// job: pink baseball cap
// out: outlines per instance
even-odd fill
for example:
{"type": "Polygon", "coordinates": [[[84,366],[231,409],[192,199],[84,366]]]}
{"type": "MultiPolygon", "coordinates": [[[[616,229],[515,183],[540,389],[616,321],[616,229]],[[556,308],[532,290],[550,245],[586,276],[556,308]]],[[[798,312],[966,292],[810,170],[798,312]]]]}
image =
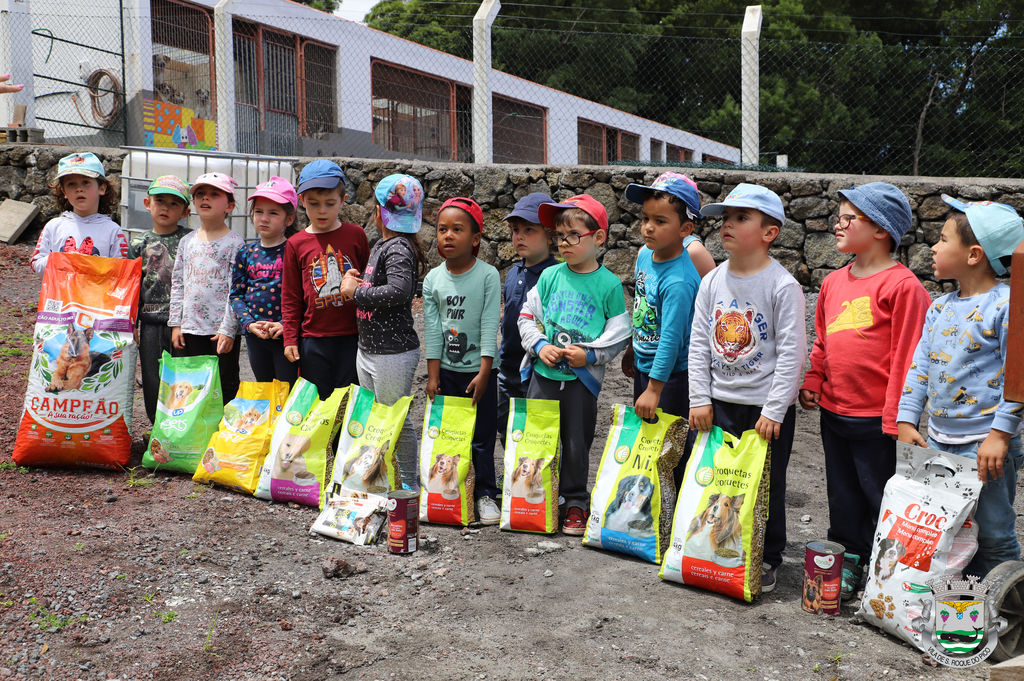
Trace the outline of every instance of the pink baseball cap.
{"type": "Polygon", "coordinates": [[[191,185],[191,194],[194,196],[198,187],[205,185],[211,186],[224,192],[234,199],[234,194],[238,184],[236,180],[229,175],[215,172],[201,174],[191,185]]]}
{"type": "Polygon", "coordinates": [[[290,204],[296,210],[298,201],[296,190],[290,182],[283,178],[276,176],[272,176],[269,180],[263,183],[259,184],[249,197],[249,202],[261,197],[280,204],[290,204]]]}

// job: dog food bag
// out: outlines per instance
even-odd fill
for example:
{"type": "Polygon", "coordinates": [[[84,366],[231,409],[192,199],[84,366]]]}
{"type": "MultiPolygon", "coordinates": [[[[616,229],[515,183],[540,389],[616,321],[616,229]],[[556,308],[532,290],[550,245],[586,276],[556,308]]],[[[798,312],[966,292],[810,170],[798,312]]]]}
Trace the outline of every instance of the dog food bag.
{"type": "Polygon", "coordinates": [[[211,438],[192,479],[198,482],[214,483],[250,494],[255,491],[263,461],[269,450],[273,428],[287,398],[288,383],[276,380],[272,382],[241,382],[236,397],[226,405],[219,429],[211,438]]]}
{"type": "Polygon", "coordinates": [[[511,398],[508,431],[504,451],[504,477],[500,529],[532,532],[551,533],[558,531],[558,490],[560,425],[558,401],[535,399],[511,398]]]}
{"type": "Polygon", "coordinates": [[[768,443],[752,429],[737,437],[715,426],[709,432],[699,432],[688,461],[673,520],[672,540],[659,573],[662,578],[718,592],[749,602],[760,596],[764,536],[768,512],[770,453],[768,443]]]}
{"type": "MultiPolygon", "coordinates": [[[[281,416],[275,424],[271,440],[270,451],[261,468],[259,481],[254,495],[258,498],[272,500],[271,483],[273,468],[278,460],[278,452],[282,444],[292,431],[303,423],[306,417],[319,400],[316,386],[310,382],[300,377],[294,384],[282,409],[281,416]]],[[[282,471],[287,472],[290,462],[287,462],[282,471]]]]}
{"type": "Polygon", "coordinates": [[[22,465],[45,466],[88,466],[116,468],[128,465],[130,457],[136,350],[133,332],[138,306],[142,261],[53,252],[49,257],[43,276],[33,341],[33,353],[23,411],[13,453],[14,462],[22,465]]]}
{"type": "Polygon", "coordinates": [[[349,388],[348,399],[337,447],[330,485],[325,493],[336,493],[342,487],[355,491],[372,493],[386,497],[387,491],[402,486],[395,451],[399,435],[412,401],[411,396],[402,396],[391,407],[377,402],[372,391],[354,385],[349,388]]]}
{"type": "Polygon", "coordinates": [[[928,643],[913,627],[913,621],[931,606],[932,595],[928,583],[935,578],[958,576],[977,550],[977,530],[972,519],[982,485],[977,475],[977,461],[903,443],[897,443],[897,471],[885,486],[861,603],[858,612],[866,621],[924,651],[928,643]]]}
{"type": "Polygon", "coordinates": [[[311,527],[310,531],[358,545],[365,545],[375,543],[386,520],[387,497],[341,488],[335,494],[331,494],[319,516],[311,527]]]}
{"type": "Polygon", "coordinates": [[[194,473],[212,435],[216,433],[224,412],[220,384],[218,359],[213,356],[173,357],[165,350],[160,363],[160,381],[156,418],[148,447],[142,458],[142,465],[148,468],[194,473]]]}
{"type": "Polygon", "coordinates": [[[591,496],[591,509],[582,544],[630,554],[655,563],[660,561],[668,542],[676,493],[673,470],[683,453],[687,430],[685,420],[658,410],[653,423],[640,418],[631,407],[615,405],[610,429],[591,496]]]}
{"type": "Polygon", "coordinates": [[[420,521],[425,522],[460,525],[467,525],[475,520],[475,471],[472,460],[472,442],[476,419],[476,407],[470,398],[436,395],[433,400],[427,402],[419,460],[421,488],[420,509],[420,521]]]}

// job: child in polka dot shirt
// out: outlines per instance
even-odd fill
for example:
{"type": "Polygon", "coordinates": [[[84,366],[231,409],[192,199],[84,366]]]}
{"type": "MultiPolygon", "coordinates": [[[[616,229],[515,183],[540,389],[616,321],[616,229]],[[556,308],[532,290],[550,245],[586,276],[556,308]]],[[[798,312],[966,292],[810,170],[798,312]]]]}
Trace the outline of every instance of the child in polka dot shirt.
{"type": "Polygon", "coordinates": [[[259,236],[259,241],[245,244],[236,254],[233,267],[229,314],[234,314],[246,339],[246,345],[251,367],[257,381],[269,381],[276,379],[293,383],[297,377],[298,365],[287,360],[284,355],[281,297],[283,259],[287,237],[293,230],[297,205],[297,194],[294,187],[286,180],[276,176],[258,186],[250,197],[250,217],[259,236]]]}

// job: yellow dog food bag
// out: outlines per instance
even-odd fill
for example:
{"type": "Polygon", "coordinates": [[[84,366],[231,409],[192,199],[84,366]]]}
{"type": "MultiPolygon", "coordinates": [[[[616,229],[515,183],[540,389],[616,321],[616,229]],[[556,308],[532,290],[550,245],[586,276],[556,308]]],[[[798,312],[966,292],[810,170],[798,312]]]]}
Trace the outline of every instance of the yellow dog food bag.
{"type": "Polygon", "coordinates": [[[476,419],[476,407],[470,398],[437,395],[427,403],[419,459],[421,491],[420,500],[420,521],[444,524],[467,525],[475,520],[475,471],[472,460],[472,442],[476,419]]]}
{"type": "Polygon", "coordinates": [[[637,416],[633,408],[614,404],[612,422],[591,496],[591,509],[582,544],[636,556],[654,563],[659,563],[668,544],[672,513],[676,494],[673,471],[683,452],[687,431],[686,420],[657,410],[653,423],[637,416]]]}
{"type": "Polygon", "coordinates": [[[558,531],[558,512],[560,421],[559,402],[551,400],[512,398],[505,446],[501,522],[500,529],[531,532],[552,533],[558,531]]]}
{"type": "Polygon", "coordinates": [[[272,382],[241,382],[236,397],[224,407],[224,414],[218,432],[211,437],[208,446],[193,475],[193,481],[214,483],[250,494],[254,492],[257,485],[262,464],[269,450],[273,428],[287,398],[288,392],[288,383],[276,380],[272,382]]]}
{"type": "Polygon", "coordinates": [[[769,445],[756,431],[750,430],[737,437],[716,426],[707,432],[699,432],[688,462],[673,521],[671,544],[658,575],[663,579],[700,587],[749,602],[760,596],[764,536],[767,521],[770,461],[769,445]]]}

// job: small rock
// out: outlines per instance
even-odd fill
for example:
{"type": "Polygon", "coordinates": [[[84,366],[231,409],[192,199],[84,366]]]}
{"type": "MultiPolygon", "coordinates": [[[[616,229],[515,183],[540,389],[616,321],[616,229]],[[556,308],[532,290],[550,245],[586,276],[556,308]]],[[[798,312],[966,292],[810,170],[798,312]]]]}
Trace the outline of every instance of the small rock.
{"type": "Polygon", "coordinates": [[[803,523],[810,523],[812,519],[812,518],[809,514],[805,514],[801,516],[800,521],[803,523]]]}
{"type": "Polygon", "coordinates": [[[543,552],[554,552],[559,551],[565,549],[562,545],[557,542],[552,541],[548,540],[542,540],[537,543],[537,549],[543,552]]]}
{"type": "Polygon", "coordinates": [[[444,568],[439,568],[433,571],[433,574],[438,577],[443,577],[449,572],[449,568],[443,567],[444,568]]]}
{"type": "Polygon", "coordinates": [[[291,623],[285,620],[280,620],[280,628],[284,631],[288,631],[292,630],[293,626],[291,623]]]}
{"type": "Polygon", "coordinates": [[[527,547],[524,551],[526,555],[533,557],[540,555],[543,553],[539,548],[531,547],[527,547]]]}
{"type": "Polygon", "coordinates": [[[344,578],[349,576],[358,572],[365,572],[367,568],[366,564],[361,563],[354,566],[347,561],[335,556],[325,557],[322,563],[322,571],[324,578],[344,578]]]}
{"type": "Polygon", "coordinates": [[[104,497],[104,502],[109,503],[113,503],[117,501],[118,500],[118,496],[113,494],[111,494],[104,497]]]}
{"type": "Polygon", "coordinates": [[[543,577],[548,578],[553,576],[554,575],[553,571],[549,570],[545,570],[544,574],[543,572],[543,577]]]}
{"type": "Polygon", "coordinates": [[[300,599],[301,597],[301,592],[297,590],[293,591],[292,591],[291,595],[293,599],[300,599]]]}

